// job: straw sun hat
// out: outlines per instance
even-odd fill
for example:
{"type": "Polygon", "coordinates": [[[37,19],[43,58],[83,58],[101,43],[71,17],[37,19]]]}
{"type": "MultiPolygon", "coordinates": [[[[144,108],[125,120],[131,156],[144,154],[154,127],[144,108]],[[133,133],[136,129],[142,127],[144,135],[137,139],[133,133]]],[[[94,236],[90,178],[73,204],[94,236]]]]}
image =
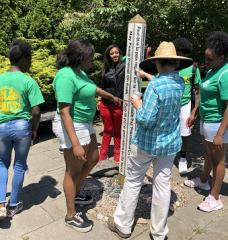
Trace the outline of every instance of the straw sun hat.
{"type": "Polygon", "coordinates": [[[176,70],[180,70],[192,65],[193,61],[191,58],[189,58],[181,56],[177,56],[176,50],[174,45],[172,42],[168,42],[162,41],[155,52],[155,56],[153,57],[151,57],[145,60],[139,64],[139,67],[146,72],[155,73],[157,73],[157,69],[156,67],[155,60],[167,59],[174,60],[179,60],[179,65],[176,70]]]}

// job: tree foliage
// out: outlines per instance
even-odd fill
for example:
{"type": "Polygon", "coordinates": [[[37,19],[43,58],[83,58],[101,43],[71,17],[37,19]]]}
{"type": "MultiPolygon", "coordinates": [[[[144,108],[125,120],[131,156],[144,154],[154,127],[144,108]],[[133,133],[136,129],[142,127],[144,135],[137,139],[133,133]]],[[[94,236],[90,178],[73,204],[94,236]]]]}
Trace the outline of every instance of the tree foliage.
{"type": "Polygon", "coordinates": [[[184,0],[186,1],[178,0],[156,0],[150,1],[140,0],[137,4],[140,13],[147,21],[147,42],[155,49],[161,40],[167,40],[171,41],[179,36],[187,37],[193,42],[194,50],[194,57],[198,60],[202,61],[205,39],[210,31],[219,30],[228,31],[228,20],[226,14],[228,6],[228,2],[223,0],[214,1],[208,0],[184,0]],[[148,12],[147,9],[151,9],[148,12]]]}
{"type": "Polygon", "coordinates": [[[56,70],[55,63],[56,54],[72,39],[77,38],[88,38],[95,46],[96,52],[95,56],[94,67],[90,74],[95,81],[99,81],[103,64],[102,63],[102,55],[106,47],[112,43],[117,43],[124,51],[126,47],[126,40],[128,21],[138,13],[147,21],[147,32],[146,43],[154,49],[157,47],[160,41],[167,40],[171,41],[180,35],[189,38],[193,43],[195,51],[194,56],[196,60],[203,61],[203,55],[205,39],[208,33],[215,30],[222,30],[228,32],[228,20],[227,15],[228,1],[222,0],[213,1],[209,0],[137,0],[95,0],[91,1],[85,0],[19,0],[15,1],[11,0],[0,0],[0,23],[1,27],[0,32],[0,62],[0,72],[6,70],[9,64],[7,59],[8,45],[15,38],[22,37],[30,40],[34,50],[33,59],[33,63],[30,74],[37,80],[41,88],[47,99],[53,98],[53,92],[51,87],[51,83],[56,70]]]}
{"type": "Polygon", "coordinates": [[[55,38],[57,28],[59,24],[62,20],[65,13],[67,9],[67,0],[19,0],[15,1],[9,0],[1,0],[0,9],[1,12],[0,21],[1,28],[0,33],[0,54],[6,54],[7,47],[12,40],[18,37],[30,38],[45,39],[50,39],[55,38]]]}
{"type": "Polygon", "coordinates": [[[113,42],[117,43],[125,49],[126,41],[127,24],[129,19],[137,13],[137,9],[134,4],[128,1],[110,1],[108,7],[100,3],[102,2],[97,0],[96,7],[90,9],[86,12],[77,12],[73,11],[65,15],[63,20],[59,27],[58,31],[61,39],[71,39],[80,37],[90,39],[90,41],[94,43],[98,51],[103,51],[105,47],[106,47],[113,42]]]}
{"type": "Polygon", "coordinates": [[[57,39],[65,43],[71,39],[80,37],[90,39],[95,45],[97,51],[102,52],[106,46],[113,42],[118,43],[124,50],[126,43],[127,23],[132,17],[138,13],[147,20],[147,43],[156,47],[161,40],[171,40],[178,36],[186,36],[192,40],[198,52],[202,52],[205,37],[210,31],[217,30],[221,30],[228,31],[228,23],[227,14],[228,2],[224,0],[213,1],[209,0],[184,0],[155,0],[151,1],[145,0],[95,0],[91,1],[81,0],[19,0],[15,1],[9,0],[1,0],[0,8],[1,12],[0,21],[1,26],[0,35],[0,53],[5,55],[8,44],[15,38],[19,37],[43,39],[57,39]]]}

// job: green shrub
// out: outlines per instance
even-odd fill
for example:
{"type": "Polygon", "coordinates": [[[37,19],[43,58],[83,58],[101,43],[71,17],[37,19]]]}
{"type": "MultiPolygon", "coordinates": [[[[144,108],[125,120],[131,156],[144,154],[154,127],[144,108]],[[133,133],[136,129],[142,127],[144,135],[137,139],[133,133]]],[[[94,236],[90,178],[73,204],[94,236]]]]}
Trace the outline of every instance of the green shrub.
{"type": "Polygon", "coordinates": [[[9,60],[9,59],[5,57],[0,55],[0,73],[7,72],[5,71],[9,70],[10,65],[9,60]]]}
{"type": "MultiPolygon", "coordinates": [[[[53,39],[47,40],[30,39],[26,40],[32,45],[33,52],[32,57],[32,65],[29,72],[29,75],[38,82],[46,102],[45,108],[53,108],[53,105],[55,105],[55,99],[54,92],[52,87],[52,83],[57,70],[55,66],[56,64],[56,56],[63,48],[64,50],[65,45],[58,41],[53,39]]],[[[103,68],[102,55],[96,52],[94,56],[93,67],[89,73],[89,77],[98,85],[100,81],[102,68],[103,68]]],[[[8,58],[4,57],[5,56],[0,56],[0,73],[4,72],[8,70],[10,65],[8,58]]]]}

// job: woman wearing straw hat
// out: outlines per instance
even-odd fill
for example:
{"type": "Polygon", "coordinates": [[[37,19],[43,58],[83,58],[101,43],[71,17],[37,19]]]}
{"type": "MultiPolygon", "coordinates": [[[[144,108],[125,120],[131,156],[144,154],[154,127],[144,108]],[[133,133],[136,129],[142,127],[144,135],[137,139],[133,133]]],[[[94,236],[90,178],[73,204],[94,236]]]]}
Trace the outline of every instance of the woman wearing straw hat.
{"type": "Polygon", "coordinates": [[[168,231],[167,221],[170,199],[170,185],[171,171],[175,155],[181,148],[182,141],[180,134],[179,116],[181,104],[181,99],[184,89],[184,83],[182,79],[175,70],[184,68],[192,64],[192,60],[188,58],[177,56],[173,43],[169,42],[162,42],[157,49],[154,57],[147,59],[139,65],[141,69],[138,73],[140,77],[147,77],[150,81],[144,95],[143,100],[132,97],[131,102],[137,111],[136,116],[137,129],[132,141],[131,151],[131,155],[128,161],[128,166],[124,186],[120,197],[119,202],[114,214],[114,218],[110,218],[108,224],[109,228],[123,238],[128,238],[131,234],[132,227],[134,220],[134,214],[142,184],[146,173],[152,162],[153,164],[153,189],[151,211],[151,216],[150,235],[151,239],[160,240],[166,239],[168,231]],[[155,77],[145,72],[160,73],[155,77]]]}

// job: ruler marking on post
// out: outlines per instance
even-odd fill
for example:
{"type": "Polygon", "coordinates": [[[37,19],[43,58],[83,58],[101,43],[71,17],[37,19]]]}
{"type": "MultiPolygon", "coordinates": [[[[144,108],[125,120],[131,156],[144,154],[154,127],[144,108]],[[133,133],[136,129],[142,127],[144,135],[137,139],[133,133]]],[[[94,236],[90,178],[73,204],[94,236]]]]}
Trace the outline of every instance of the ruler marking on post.
{"type": "MultiPolygon", "coordinates": [[[[140,91],[141,80],[136,76],[136,72],[135,70],[139,68],[139,63],[143,60],[144,56],[145,41],[146,29],[146,22],[141,16],[137,15],[129,21],[128,26],[127,43],[126,54],[127,58],[126,59],[125,74],[124,95],[124,99],[129,101],[131,97],[135,91],[140,91]]],[[[121,175],[125,176],[127,165],[127,160],[129,157],[131,149],[131,140],[133,136],[135,129],[135,116],[136,112],[131,103],[126,101],[127,102],[123,102],[123,110],[122,127],[121,132],[122,130],[120,157],[120,164],[119,171],[121,175]]]]}

